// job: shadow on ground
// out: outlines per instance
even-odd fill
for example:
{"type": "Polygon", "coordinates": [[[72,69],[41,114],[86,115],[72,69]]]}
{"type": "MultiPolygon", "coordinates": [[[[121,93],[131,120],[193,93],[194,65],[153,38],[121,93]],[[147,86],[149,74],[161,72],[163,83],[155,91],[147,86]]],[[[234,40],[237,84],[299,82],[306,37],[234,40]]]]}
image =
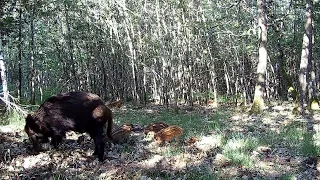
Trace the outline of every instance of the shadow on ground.
{"type": "MultiPolygon", "coordinates": [[[[193,144],[186,145],[184,141],[191,137],[186,136],[179,144],[167,144],[162,147],[157,146],[151,141],[146,140],[143,132],[133,133],[129,140],[122,144],[110,144],[105,148],[106,159],[102,164],[92,155],[94,145],[88,134],[69,133],[57,151],[53,149],[35,155],[30,151],[31,145],[23,131],[0,133],[0,179],[149,179],[178,179],[228,179],[233,178],[254,179],[274,179],[294,177],[301,179],[317,178],[317,166],[318,162],[316,146],[314,144],[315,129],[312,134],[303,131],[307,122],[317,125],[319,120],[294,117],[271,109],[267,116],[249,116],[245,113],[236,113],[223,119],[215,113],[219,110],[206,114],[210,109],[196,111],[189,111],[185,113],[199,113],[202,118],[201,121],[205,121],[212,130],[200,135],[207,138],[221,136],[221,143],[204,150],[193,144]],[[228,150],[229,145],[238,141],[245,142],[250,142],[251,138],[257,143],[243,149],[239,148],[232,151],[228,150]],[[228,156],[228,152],[238,153],[247,155],[254,164],[249,167],[243,165],[242,159],[236,159],[237,157],[228,156]],[[220,162],[218,158],[224,156],[230,159],[220,162]],[[298,154],[305,150],[305,155],[298,154]],[[265,149],[261,148],[263,144],[265,149]]],[[[142,113],[151,112],[147,118],[165,120],[161,113],[163,109],[154,108],[151,110],[141,109],[142,113]]],[[[194,119],[190,119],[190,122],[183,122],[191,127],[194,119]]],[[[195,125],[198,135],[203,130],[195,125]]],[[[119,115],[127,113],[123,110],[119,115]]],[[[184,114],[181,110],[178,114],[184,114]]]]}

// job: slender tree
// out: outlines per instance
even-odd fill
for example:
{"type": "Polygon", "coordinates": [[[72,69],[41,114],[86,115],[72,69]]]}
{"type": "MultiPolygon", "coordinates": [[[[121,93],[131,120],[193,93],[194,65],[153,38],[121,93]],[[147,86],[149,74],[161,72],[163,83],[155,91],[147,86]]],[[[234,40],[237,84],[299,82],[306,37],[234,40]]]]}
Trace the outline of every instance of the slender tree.
{"type": "Polygon", "coordinates": [[[20,100],[22,93],[22,42],[23,44],[22,39],[22,6],[20,3],[19,12],[19,33],[18,37],[19,35],[18,49],[19,53],[18,51],[18,77],[19,75],[18,80],[18,99],[20,100]]]}
{"type": "Polygon", "coordinates": [[[304,113],[308,101],[307,98],[307,85],[308,75],[310,71],[310,66],[309,62],[311,61],[312,51],[312,0],[307,0],[306,3],[306,11],[305,16],[306,14],[305,32],[303,37],[302,48],[299,77],[299,107],[301,112],[304,113]]]}
{"type": "Polygon", "coordinates": [[[257,69],[257,76],[255,90],[253,104],[251,109],[251,113],[259,113],[263,111],[265,105],[264,104],[264,96],[266,89],[265,87],[266,83],[266,78],[267,58],[267,19],[266,8],[266,4],[265,0],[259,0],[257,1],[258,5],[258,24],[260,29],[259,38],[260,42],[259,49],[259,59],[257,69]]]}
{"type": "Polygon", "coordinates": [[[30,98],[30,102],[31,104],[35,104],[35,92],[36,73],[35,64],[35,55],[36,51],[35,42],[35,6],[35,2],[33,1],[31,5],[31,9],[30,26],[30,68],[30,87],[31,91],[30,94],[31,94],[30,98]]]}
{"type": "Polygon", "coordinates": [[[307,3],[307,8],[306,12],[307,18],[306,22],[305,33],[309,39],[308,50],[309,53],[307,57],[308,57],[308,65],[309,63],[308,70],[309,74],[310,74],[308,82],[308,94],[309,98],[308,99],[308,103],[311,107],[309,108],[314,109],[319,109],[319,102],[317,97],[317,93],[319,90],[316,85],[316,70],[317,70],[316,66],[316,62],[314,58],[313,57],[313,38],[314,40],[313,23],[314,19],[313,14],[313,0],[308,0],[307,3]]]}
{"type": "Polygon", "coordinates": [[[0,75],[2,86],[2,91],[1,91],[3,98],[5,102],[6,103],[9,99],[8,94],[9,96],[8,91],[7,83],[6,70],[5,65],[3,52],[2,49],[2,40],[0,35],[0,75]]]}

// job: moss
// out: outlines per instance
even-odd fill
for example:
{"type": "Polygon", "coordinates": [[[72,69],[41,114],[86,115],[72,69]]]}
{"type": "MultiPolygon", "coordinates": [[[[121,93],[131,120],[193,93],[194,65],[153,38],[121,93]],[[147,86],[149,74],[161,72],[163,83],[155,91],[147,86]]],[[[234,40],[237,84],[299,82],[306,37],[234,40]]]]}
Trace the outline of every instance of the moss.
{"type": "Polygon", "coordinates": [[[310,106],[311,110],[319,110],[320,108],[319,107],[319,103],[318,99],[314,98],[311,102],[310,106]]]}
{"type": "Polygon", "coordinates": [[[292,97],[294,100],[298,99],[297,96],[298,98],[298,94],[296,90],[296,89],[291,86],[291,87],[288,88],[288,95],[292,97]]]}
{"type": "Polygon", "coordinates": [[[258,114],[262,113],[262,112],[264,108],[264,101],[262,97],[255,97],[253,103],[252,108],[251,106],[250,114],[258,114]]]}

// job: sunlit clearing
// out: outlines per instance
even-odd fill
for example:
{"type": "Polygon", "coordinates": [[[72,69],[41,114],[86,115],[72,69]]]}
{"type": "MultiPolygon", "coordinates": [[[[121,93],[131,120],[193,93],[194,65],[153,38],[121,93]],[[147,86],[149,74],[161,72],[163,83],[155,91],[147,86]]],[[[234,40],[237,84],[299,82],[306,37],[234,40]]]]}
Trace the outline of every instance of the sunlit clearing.
{"type": "Polygon", "coordinates": [[[288,111],[282,110],[284,111],[274,111],[271,113],[270,113],[272,117],[276,117],[280,115],[285,116],[289,115],[288,114],[288,111]]]}
{"type": "Polygon", "coordinates": [[[250,167],[254,164],[253,163],[249,155],[249,154],[243,152],[235,151],[231,151],[227,153],[226,152],[226,156],[230,159],[231,159],[231,164],[241,165],[243,166],[250,167]]]}
{"type": "Polygon", "coordinates": [[[146,160],[142,162],[142,166],[146,168],[152,168],[156,166],[158,162],[160,162],[164,157],[159,155],[155,155],[150,159],[146,160]]]}
{"type": "Polygon", "coordinates": [[[273,122],[275,121],[270,118],[263,118],[262,121],[264,124],[270,124],[275,123],[273,122]]]}
{"type": "Polygon", "coordinates": [[[24,158],[22,165],[23,168],[26,169],[30,169],[40,166],[45,166],[49,164],[50,160],[50,159],[49,155],[44,153],[40,153],[40,154],[33,156],[31,156],[24,158]]]}
{"type": "Polygon", "coordinates": [[[105,172],[100,174],[99,177],[100,178],[104,178],[111,177],[117,174],[118,169],[114,168],[112,169],[107,169],[109,170],[105,172]]]}
{"type": "Polygon", "coordinates": [[[251,137],[242,137],[244,138],[239,137],[235,138],[235,137],[233,138],[228,140],[228,141],[224,147],[224,154],[225,152],[236,151],[250,151],[256,148],[259,144],[259,140],[255,138],[251,137]]]}
{"type": "Polygon", "coordinates": [[[145,112],[149,114],[152,114],[158,112],[152,109],[146,109],[145,112]]]}
{"type": "Polygon", "coordinates": [[[230,142],[229,140],[225,146],[225,150],[227,150],[227,151],[240,149],[244,147],[245,147],[246,143],[244,139],[231,139],[230,142]]]}
{"type": "Polygon", "coordinates": [[[279,111],[284,111],[286,109],[282,106],[275,106],[271,108],[274,110],[279,111]]]}
{"type": "Polygon", "coordinates": [[[202,137],[200,141],[196,142],[195,146],[204,151],[207,151],[216,147],[221,146],[222,142],[222,136],[218,135],[213,135],[215,136],[206,136],[202,137]]]}
{"type": "Polygon", "coordinates": [[[234,115],[236,116],[232,116],[231,119],[234,120],[240,120],[242,117],[239,115],[234,115]]]}

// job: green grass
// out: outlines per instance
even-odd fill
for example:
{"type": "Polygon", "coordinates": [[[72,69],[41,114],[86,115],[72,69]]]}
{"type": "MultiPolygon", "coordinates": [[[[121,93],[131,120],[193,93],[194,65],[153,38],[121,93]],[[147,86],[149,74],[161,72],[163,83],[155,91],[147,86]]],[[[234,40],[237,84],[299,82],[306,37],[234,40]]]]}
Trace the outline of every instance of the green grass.
{"type": "MultiPolygon", "coordinates": [[[[302,144],[301,147],[301,151],[303,155],[311,157],[309,156],[315,156],[320,155],[319,152],[319,146],[317,147],[314,141],[314,134],[312,133],[304,133],[303,136],[303,141],[300,143],[302,144]]],[[[316,133],[315,136],[318,136],[316,133]]]]}
{"type": "Polygon", "coordinates": [[[44,179],[63,180],[78,179],[97,179],[89,176],[91,175],[88,173],[84,174],[83,172],[68,172],[61,170],[60,171],[52,173],[51,175],[47,175],[47,177],[37,177],[41,179],[43,178],[44,179]]]}
{"type": "Polygon", "coordinates": [[[190,179],[190,180],[194,179],[209,180],[213,180],[217,179],[217,177],[209,168],[203,167],[202,168],[196,169],[194,169],[188,172],[187,176],[186,174],[186,179],[190,179]]]}
{"type": "MultiPolygon", "coordinates": [[[[115,115],[115,119],[116,123],[136,123],[146,125],[153,122],[157,122],[162,121],[169,124],[173,124],[181,126],[184,130],[184,134],[181,138],[185,140],[193,136],[200,137],[206,135],[210,132],[212,132],[217,136],[221,136],[222,139],[225,139],[222,147],[223,153],[227,158],[231,159],[231,165],[242,165],[247,167],[251,167],[253,163],[250,157],[250,153],[257,147],[262,144],[259,139],[254,137],[246,136],[236,133],[231,134],[227,137],[223,136],[223,132],[230,127],[224,123],[227,118],[230,114],[226,111],[218,111],[210,117],[204,117],[199,113],[195,112],[191,114],[181,113],[176,113],[173,111],[164,109],[166,110],[161,110],[157,113],[145,113],[141,111],[136,111],[132,110],[124,114],[115,115]]],[[[161,155],[168,156],[166,157],[177,155],[185,150],[177,148],[171,144],[167,146],[169,148],[161,155]]]]}
{"type": "Polygon", "coordinates": [[[16,128],[20,128],[24,126],[25,123],[24,116],[20,114],[15,111],[8,111],[10,112],[6,112],[2,114],[1,113],[0,120],[0,125],[10,125],[16,128]]]}
{"type": "Polygon", "coordinates": [[[114,113],[114,121],[116,124],[125,123],[143,124],[144,125],[148,123],[148,121],[152,122],[153,116],[152,114],[149,114],[139,110],[127,110],[125,113],[117,112],[114,113]]]}
{"type": "Polygon", "coordinates": [[[226,157],[230,159],[230,163],[231,165],[247,167],[248,168],[252,168],[252,166],[254,163],[250,157],[250,154],[248,152],[240,151],[228,151],[227,153],[223,153],[227,156],[226,157]]]}
{"type": "Polygon", "coordinates": [[[244,136],[239,134],[233,136],[228,139],[223,147],[223,151],[222,152],[226,157],[230,159],[230,163],[233,165],[239,165],[244,166],[250,168],[254,163],[251,159],[250,155],[253,150],[257,148],[261,144],[257,138],[248,136],[244,136]]]}
{"type": "Polygon", "coordinates": [[[291,174],[283,174],[285,175],[281,175],[279,178],[279,180],[296,180],[296,176],[291,174]]]}
{"type": "Polygon", "coordinates": [[[166,180],[179,179],[177,178],[184,179],[192,180],[194,179],[209,180],[213,180],[217,179],[217,175],[212,172],[210,168],[204,166],[200,166],[198,167],[194,167],[185,172],[181,172],[179,171],[175,172],[165,171],[160,171],[157,169],[146,169],[141,172],[141,173],[150,178],[155,179],[162,179],[166,180]]]}
{"type": "Polygon", "coordinates": [[[319,153],[319,148],[316,147],[314,136],[315,137],[319,136],[319,133],[315,132],[307,132],[306,123],[298,122],[292,122],[292,123],[280,130],[280,132],[279,137],[283,137],[279,139],[281,139],[283,144],[289,149],[296,155],[301,154],[307,156],[311,156],[318,155],[319,153]]]}
{"type": "MultiPolygon", "coordinates": [[[[200,114],[196,112],[188,114],[186,113],[177,113],[171,110],[164,109],[156,113],[146,113],[139,110],[133,110],[129,111],[124,114],[115,114],[115,123],[136,123],[146,125],[153,122],[157,122],[161,121],[169,124],[173,124],[181,126],[184,130],[184,133],[181,138],[185,140],[193,136],[200,137],[209,133],[213,132],[217,136],[221,136],[224,142],[221,148],[222,148],[223,153],[227,158],[231,159],[231,165],[242,165],[247,167],[251,167],[253,163],[250,157],[250,153],[257,147],[262,144],[258,138],[247,136],[242,135],[238,133],[233,133],[226,137],[223,134],[224,131],[230,127],[225,124],[227,118],[230,114],[230,112],[224,111],[218,111],[210,117],[205,117],[200,114]]],[[[167,145],[168,149],[161,155],[168,156],[166,157],[177,155],[185,150],[183,149],[176,148],[173,144],[167,145]]]]}
{"type": "Polygon", "coordinates": [[[312,133],[305,133],[304,136],[304,140],[305,140],[303,144],[302,150],[303,154],[313,156],[319,156],[320,154],[320,125],[318,124],[313,126],[314,130],[312,133]]]}
{"type": "Polygon", "coordinates": [[[165,157],[169,157],[176,156],[184,152],[184,149],[180,146],[175,146],[174,143],[173,143],[166,145],[167,149],[160,154],[163,155],[165,157]]]}
{"type": "Polygon", "coordinates": [[[317,134],[313,136],[306,131],[306,124],[303,122],[296,122],[294,121],[289,124],[280,128],[279,127],[279,131],[269,131],[262,133],[258,136],[259,139],[261,144],[270,145],[277,145],[281,144],[281,146],[288,149],[293,155],[297,155],[302,154],[307,156],[318,153],[314,150],[316,150],[314,143],[314,138],[317,134]]]}
{"type": "MultiPolygon", "coordinates": [[[[260,146],[266,146],[274,150],[278,148],[285,148],[293,156],[313,156],[320,155],[320,126],[315,128],[313,134],[306,131],[306,122],[300,122],[293,120],[290,124],[275,126],[279,129],[272,129],[273,122],[265,126],[262,121],[244,124],[238,124],[235,122],[228,121],[228,117],[233,113],[228,110],[217,110],[211,115],[205,115],[197,111],[188,112],[176,111],[164,108],[160,108],[148,111],[145,107],[141,109],[129,109],[125,111],[114,111],[114,122],[117,124],[130,123],[142,125],[147,125],[151,123],[161,121],[171,125],[176,125],[181,126],[184,130],[183,134],[180,138],[177,147],[175,142],[169,144],[165,144],[165,148],[159,154],[165,157],[172,157],[186,152],[186,147],[182,145],[184,141],[194,136],[200,138],[209,134],[222,141],[220,142],[215,149],[211,149],[206,155],[212,159],[219,153],[223,154],[231,162],[227,165],[234,168],[243,167],[254,170],[257,159],[252,158],[252,154],[260,146]],[[230,129],[234,126],[240,126],[239,131],[230,129]]],[[[177,170],[175,171],[154,168],[148,169],[140,169],[136,171],[129,171],[128,177],[134,176],[135,177],[145,176],[154,179],[175,179],[179,178],[184,179],[218,179],[218,177],[224,177],[224,171],[219,172],[225,167],[215,167],[214,171],[211,167],[205,167],[203,163],[196,167],[189,167],[184,171],[177,170]]],[[[12,124],[23,127],[24,123],[24,118],[18,114],[14,113],[9,113],[2,117],[1,122],[5,124],[12,124]]],[[[134,158],[135,148],[125,143],[118,153],[130,154],[134,158]]],[[[278,179],[294,179],[294,175],[289,174],[293,172],[286,172],[278,179]]],[[[58,174],[56,179],[65,179],[58,174]]],[[[258,156],[256,158],[263,158],[263,154],[258,156]]],[[[81,177],[77,173],[75,177],[81,177]]]]}
{"type": "Polygon", "coordinates": [[[177,113],[172,110],[165,109],[155,113],[147,113],[143,111],[139,110],[129,110],[125,113],[115,112],[114,121],[116,124],[129,123],[139,124],[143,125],[147,125],[154,122],[164,122],[170,125],[176,125],[180,126],[185,130],[181,138],[189,138],[193,136],[199,137],[208,133],[209,132],[215,132],[220,133],[225,127],[223,124],[223,120],[230,114],[226,112],[217,112],[212,116],[206,119],[199,113],[195,112],[191,114],[177,113]]]}

